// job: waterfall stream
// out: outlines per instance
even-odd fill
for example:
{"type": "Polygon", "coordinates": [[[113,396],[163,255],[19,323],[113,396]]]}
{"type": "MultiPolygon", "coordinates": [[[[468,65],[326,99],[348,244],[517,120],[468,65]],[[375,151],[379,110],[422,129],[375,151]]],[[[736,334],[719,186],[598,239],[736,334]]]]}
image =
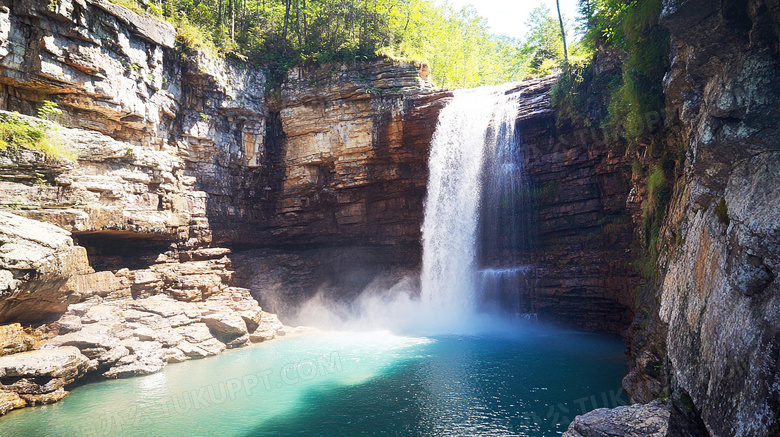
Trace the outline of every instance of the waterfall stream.
{"type": "Polygon", "coordinates": [[[511,85],[456,91],[453,99],[441,112],[431,145],[428,189],[422,229],[423,257],[421,300],[430,312],[454,320],[461,320],[486,307],[513,314],[530,311],[530,306],[522,296],[529,268],[519,264],[519,255],[525,250],[530,232],[531,189],[524,167],[524,151],[515,129],[519,100],[517,95],[508,95],[507,91],[511,85]]]}

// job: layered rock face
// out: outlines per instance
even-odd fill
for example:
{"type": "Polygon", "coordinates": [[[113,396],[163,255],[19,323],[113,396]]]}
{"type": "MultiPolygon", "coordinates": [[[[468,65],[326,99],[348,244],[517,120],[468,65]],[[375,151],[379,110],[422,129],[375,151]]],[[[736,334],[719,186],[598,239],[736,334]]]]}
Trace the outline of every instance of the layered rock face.
{"type": "Polygon", "coordinates": [[[217,241],[270,246],[297,245],[366,245],[397,246],[418,244],[426,182],[428,146],[446,93],[435,92],[429,83],[421,79],[413,65],[385,60],[377,60],[353,65],[300,68],[293,69],[279,95],[269,102],[265,154],[260,161],[260,169],[253,172],[242,170],[225,175],[230,169],[222,166],[219,183],[209,176],[202,176],[204,189],[219,203],[209,213],[217,241]]]}
{"type": "Polygon", "coordinates": [[[166,137],[166,125],[178,108],[180,97],[176,77],[164,69],[165,52],[175,44],[175,29],[150,17],[141,17],[125,8],[105,0],[68,0],[53,2],[26,0],[22,1],[4,1],[0,14],[0,79],[3,84],[1,108],[31,114],[44,99],[54,100],[65,109],[63,119],[71,125],[86,127],[135,144],[160,144],[166,137]]]}
{"type": "Polygon", "coordinates": [[[0,328],[2,350],[0,384],[0,411],[60,400],[71,383],[93,372],[109,379],[160,371],[167,363],[213,355],[231,347],[272,339],[283,328],[274,315],[263,312],[247,289],[231,287],[231,250],[212,246],[207,212],[208,194],[198,189],[199,179],[191,174],[193,162],[207,162],[206,157],[231,157],[230,165],[255,166],[264,144],[263,75],[197,54],[182,60],[172,49],[176,32],[168,25],[109,2],[100,1],[12,2],[0,9],[0,106],[32,114],[46,99],[58,103],[63,112],[56,120],[70,127],[3,111],[0,118],[37,127],[55,147],[74,151],[77,161],[57,161],[36,150],[6,148],[0,152],[0,201],[4,210],[0,219],[0,323],[19,322],[37,325],[37,329],[12,324],[0,328]]]}
{"type": "Polygon", "coordinates": [[[250,245],[271,247],[275,249],[246,251],[234,257],[239,275],[238,285],[251,288],[261,303],[286,314],[294,314],[298,305],[320,291],[337,300],[350,300],[378,277],[395,276],[418,269],[421,257],[420,233],[426,189],[428,148],[435,129],[438,113],[451,93],[438,91],[420,77],[415,65],[384,60],[376,60],[353,65],[298,68],[292,70],[285,85],[269,106],[266,155],[261,170],[240,170],[222,178],[221,183],[231,185],[229,198],[210,191],[214,185],[202,178],[210,199],[209,217],[216,240],[244,247],[250,245]]]}
{"type": "Polygon", "coordinates": [[[549,101],[549,91],[555,81],[554,77],[526,83],[519,95],[521,102],[518,126],[526,151],[527,170],[534,186],[537,235],[529,241],[528,261],[534,268],[529,285],[530,309],[544,318],[589,330],[622,333],[633,318],[633,292],[640,280],[630,265],[634,238],[631,217],[634,208],[626,203],[630,189],[629,165],[626,156],[610,148],[605,137],[600,133],[556,127],[554,111],[549,101]]]}
{"type": "Polygon", "coordinates": [[[664,230],[666,241],[662,263],[668,267],[660,291],[660,316],[668,325],[668,356],[674,381],[672,431],[727,436],[767,436],[780,434],[780,393],[778,359],[780,352],[780,289],[778,285],[780,237],[780,143],[779,133],[780,88],[776,80],[780,72],[779,32],[780,6],[777,1],[756,1],[715,3],[703,1],[666,1],[661,21],[671,32],[673,50],[672,67],[664,84],[670,109],[680,118],[688,151],[685,177],[675,186],[675,195],[664,230]]]}

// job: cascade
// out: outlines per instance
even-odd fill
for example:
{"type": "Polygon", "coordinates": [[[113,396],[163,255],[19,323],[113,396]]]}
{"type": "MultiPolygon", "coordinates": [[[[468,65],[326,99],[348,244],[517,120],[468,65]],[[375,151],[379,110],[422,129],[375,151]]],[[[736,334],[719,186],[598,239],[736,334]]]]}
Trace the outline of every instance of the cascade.
{"type": "Polygon", "coordinates": [[[530,185],[524,169],[524,152],[515,130],[519,102],[516,95],[508,95],[509,85],[456,91],[452,101],[441,111],[431,145],[428,188],[422,229],[423,237],[423,266],[421,278],[423,304],[438,314],[459,320],[489,306],[513,314],[528,312],[530,307],[523,297],[530,268],[518,264],[520,255],[527,246],[530,227],[529,217],[532,206],[530,185]]]}

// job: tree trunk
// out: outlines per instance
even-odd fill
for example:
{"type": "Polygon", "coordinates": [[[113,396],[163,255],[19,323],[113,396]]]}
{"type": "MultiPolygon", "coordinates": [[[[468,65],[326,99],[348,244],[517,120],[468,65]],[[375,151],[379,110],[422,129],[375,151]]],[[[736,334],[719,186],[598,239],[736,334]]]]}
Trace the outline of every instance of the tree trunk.
{"type": "Polygon", "coordinates": [[[300,0],[296,0],[296,31],[299,49],[302,47],[302,42],[300,26],[300,0]]]}
{"type": "Polygon", "coordinates": [[[564,58],[567,63],[568,61],[568,57],[566,39],[565,29],[560,8],[559,1],[560,0],[556,0],[556,4],[559,20],[561,30],[562,42],[563,40],[564,58]]]}
{"type": "Polygon", "coordinates": [[[303,16],[303,39],[305,44],[307,40],[308,31],[307,24],[307,15],[306,8],[307,10],[306,0],[303,0],[303,12],[302,10],[303,16]]]}
{"type": "Polygon", "coordinates": [[[286,0],[286,9],[284,18],[283,33],[283,39],[286,40],[288,27],[289,15],[290,11],[291,3],[292,0],[286,0]]]}
{"type": "Polygon", "coordinates": [[[223,18],[223,1],[219,0],[218,5],[218,30],[221,34],[222,30],[223,18]]]}
{"type": "Polygon", "coordinates": [[[236,0],[231,0],[229,1],[230,13],[230,37],[231,41],[235,41],[235,6],[236,0]]]}

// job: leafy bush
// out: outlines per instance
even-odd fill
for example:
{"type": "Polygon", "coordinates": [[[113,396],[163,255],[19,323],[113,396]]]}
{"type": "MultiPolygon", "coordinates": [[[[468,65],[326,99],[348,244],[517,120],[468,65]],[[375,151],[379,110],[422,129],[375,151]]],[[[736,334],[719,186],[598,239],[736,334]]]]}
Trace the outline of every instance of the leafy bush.
{"type": "Polygon", "coordinates": [[[37,150],[44,153],[50,158],[57,160],[75,160],[78,156],[76,152],[61,144],[51,132],[52,128],[49,125],[22,118],[14,115],[8,117],[0,123],[0,150],[4,150],[8,148],[23,148],[37,150]]]}
{"type": "Polygon", "coordinates": [[[600,121],[602,128],[619,133],[620,137],[631,143],[636,143],[655,135],[662,135],[662,125],[659,121],[665,113],[662,83],[663,77],[668,67],[669,42],[666,30],[657,23],[662,6],[662,0],[581,0],[582,10],[587,31],[580,44],[592,53],[609,53],[617,55],[621,64],[619,77],[608,74],[601,78],[592,71],[592,57],[586,51],[584,64],[563,65],[561,77],[552,95],[554,103],[559,112],[559,124],[563,121],[587,121],[584,116],[589,100],[605,106],[606,116],[600,121]]]}
{"type": "Polygon", "coordinates": [[[651,254],[653,259],[657,259],[657,248],[660,231],[667,203],[668,203],[669,185],[663,166],[659,164],[655,166],[654,170],[648,179],[647,184],[647,198],[643,205],[643,226],[647,239],[647,246],[651,254]]]}

